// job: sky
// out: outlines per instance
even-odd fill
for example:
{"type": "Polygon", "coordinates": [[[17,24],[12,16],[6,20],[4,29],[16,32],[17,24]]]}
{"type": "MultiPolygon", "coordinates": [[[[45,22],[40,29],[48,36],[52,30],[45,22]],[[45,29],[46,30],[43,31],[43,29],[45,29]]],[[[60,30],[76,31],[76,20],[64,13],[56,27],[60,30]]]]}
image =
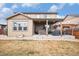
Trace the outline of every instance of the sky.
{"type": "Polygon", "coordinates": [[[2,23],[6,24],[6,18],[14,14],[14,12],[54,12],[58,13],[57,16],[57,17],[62,18],[66,16],[68,14],[79,14],[79,4],[77,3],[0,3],[0,23],[4,24],[2,23]]]}

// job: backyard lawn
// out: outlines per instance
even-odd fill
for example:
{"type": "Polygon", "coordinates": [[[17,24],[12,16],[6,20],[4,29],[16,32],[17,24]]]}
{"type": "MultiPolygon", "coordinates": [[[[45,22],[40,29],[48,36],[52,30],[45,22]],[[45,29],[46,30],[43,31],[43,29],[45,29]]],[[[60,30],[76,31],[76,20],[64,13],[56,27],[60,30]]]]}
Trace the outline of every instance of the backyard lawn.
{"type": "Polygon", "coordinates": [[[22,40],[24,41],[20,40],[9,40],[11,41],[7,40],[0,40],[0,55],[6,56],[4,55],[9,56],[9,55],[12,56],[19,56],[17,55],[22,56],[20,55],[25,56],[25,55],[30,56],[39,56],[37,55],[42,56],[57,55],[74,55],[78,56],[79,54],[79,42],[74,42],[66,41],[62,41],[48,40],[49,41],[45,40],[47,41],[43,40],[38,40],[40,41],[34,40],[22,40]]]}

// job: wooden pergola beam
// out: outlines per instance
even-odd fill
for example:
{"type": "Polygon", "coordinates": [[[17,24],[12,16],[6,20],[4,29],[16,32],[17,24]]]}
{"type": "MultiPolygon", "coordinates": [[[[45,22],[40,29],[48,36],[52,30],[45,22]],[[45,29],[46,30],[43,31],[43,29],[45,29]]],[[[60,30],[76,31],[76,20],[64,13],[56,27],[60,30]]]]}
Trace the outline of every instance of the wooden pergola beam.
{"type": "Polygon", "coordinates": [[[71,28],[71,35],[74,35],[74,31],[73,28],[74,28],[79,25],[73,24],[62,24],[61,22],[61,35],[62,37],[63,27],[67,26],[71,28]]]}

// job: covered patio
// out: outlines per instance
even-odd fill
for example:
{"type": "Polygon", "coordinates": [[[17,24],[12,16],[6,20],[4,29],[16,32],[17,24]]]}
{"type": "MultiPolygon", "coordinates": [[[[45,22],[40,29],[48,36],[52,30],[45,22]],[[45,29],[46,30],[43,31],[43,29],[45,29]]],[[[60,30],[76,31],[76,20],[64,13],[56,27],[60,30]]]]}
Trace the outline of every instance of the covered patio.
{"type": "Polygon", "coordinates": [[[46,35],[51,34],[48,32],[52,31],[53,28],[52,27],[53,24],[57,22],[56,19],[37,19],[33,20],[33,22],[34,34],[35,34],[39,35],[37,34],[42,35],[46,35]]]}

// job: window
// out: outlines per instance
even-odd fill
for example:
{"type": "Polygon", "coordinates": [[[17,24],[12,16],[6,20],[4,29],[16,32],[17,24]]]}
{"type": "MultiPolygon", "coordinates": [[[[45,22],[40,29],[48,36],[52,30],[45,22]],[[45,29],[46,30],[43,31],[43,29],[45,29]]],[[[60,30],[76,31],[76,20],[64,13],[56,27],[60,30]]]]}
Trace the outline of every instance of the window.
{"type": "Polygon", "coordinates": [[[21,24],[18,24],[18,30],[22,30],[22,28],[21,24]]]}
{"type": "Polygon", "coordinates": [[[17,27],[13,27],[13,30],[17,30],[17,27]]]}
{"type": "Polygon", "coordinates": [[[22,28],[25,30],[27,30],[27,27],[22,28]]]}
{"type": "Polygon", "coordinates": [[[18,24],[14,23],[14,25],[13,30],[17,30],[17,26],[16,25],[18,24]]]}
{"type": "Polygon", "coordinates": [[[27,22],[16,21],[18,22],[14,22],[13,25],[13,30],[16,30],[23,31],[27,30],[27,22]]]}

